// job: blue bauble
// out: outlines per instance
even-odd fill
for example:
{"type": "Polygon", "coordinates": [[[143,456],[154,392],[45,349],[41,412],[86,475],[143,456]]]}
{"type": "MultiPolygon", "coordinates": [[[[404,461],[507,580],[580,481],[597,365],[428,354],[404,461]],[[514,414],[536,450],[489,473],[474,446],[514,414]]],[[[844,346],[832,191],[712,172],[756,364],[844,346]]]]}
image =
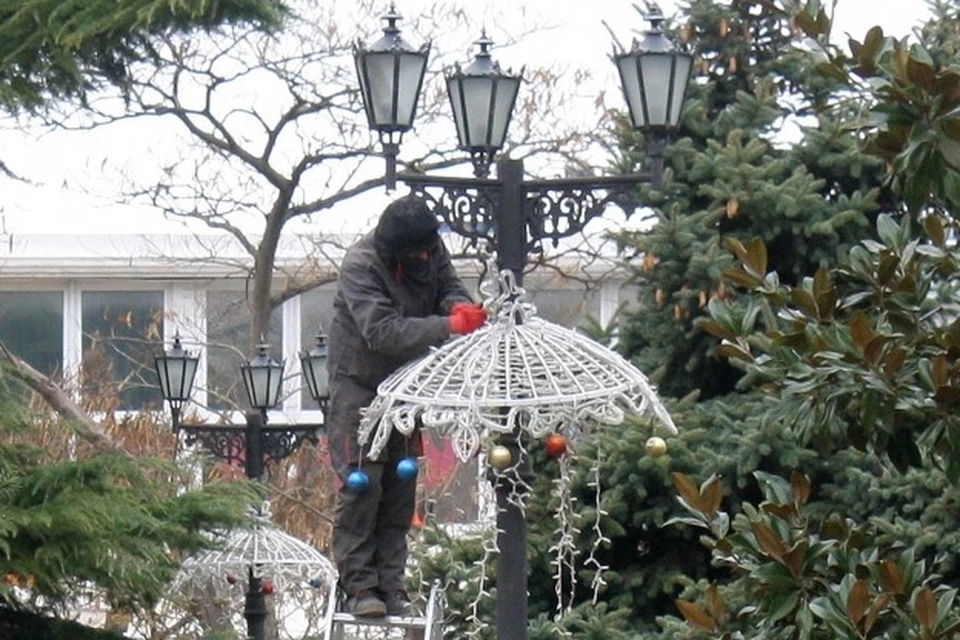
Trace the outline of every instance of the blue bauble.
{"type": "Polygon", "coordinates": [[[355,470],[348,475],[347,482],[347,487],[350,492],[357,493],[364,493],[369,489],[370,483],[369,477],[363,470],[355,470]]]}
{"type": "Polygon", "coordinates": [[[403,458],[398,462],[396,470],[398,477],[402,480],[407,481],[415,479],[418,475],[419,467],[417,461],[412,458],[403,458]]]}

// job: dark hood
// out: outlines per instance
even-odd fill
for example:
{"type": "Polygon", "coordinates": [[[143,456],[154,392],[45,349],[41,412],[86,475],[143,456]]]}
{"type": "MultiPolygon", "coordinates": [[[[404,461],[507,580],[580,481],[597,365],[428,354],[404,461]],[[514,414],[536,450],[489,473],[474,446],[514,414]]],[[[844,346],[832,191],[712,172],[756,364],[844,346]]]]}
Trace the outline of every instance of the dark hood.
{"type": "Polygon", "coordinates": [[[411,196],[407,196],[393,202],[387,206],[380,218],[374,234],[374,244],[379,257],[388,267],[393,268],[401,257],[434,248],[439,240],[438,231],[439,225],[436,217],[422,199],[411,196]]]}

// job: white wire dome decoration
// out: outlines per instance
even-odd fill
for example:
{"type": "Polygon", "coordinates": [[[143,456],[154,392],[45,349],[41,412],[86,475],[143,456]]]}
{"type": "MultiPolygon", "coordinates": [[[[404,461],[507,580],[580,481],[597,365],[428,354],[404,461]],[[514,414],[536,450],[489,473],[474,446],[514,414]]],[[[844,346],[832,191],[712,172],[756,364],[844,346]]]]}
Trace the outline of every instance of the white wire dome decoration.
{"type": "Polygon", "coordinates": [[[537,439],[552,431],[575,439],[583,429],[595,425],[621,424],[627,412],[646,416],[673,435],[678,430],[644,374],[618,354],[579,333],[539,318],[510,270],[502,270],[494,282],[486,281],[481,289],[490,320],[482,329],[454,339],[394,373],[378,387],[378,396],[363,412],[359,435],[361,444],[369,444],[371,459],[377,456],[386,444],[393,428],[409,436],[420,419],[423,425],[449,437],[458,458],[464,463],[477,453],[486,438],[495,433],[511,433],[518,429],[537,439]]]}
{"type": "Polygon", "coordinates": [[[217,593],[231,589],[227,576],[236,577],[236,583],[242,586],[246,583],[249,569],[253,568],[254,575],[270,580],[278,593],[293,590],[309,585],[324,589],[335,583],[337,572],[331,561],[309,544],[280,530],[270,519],[269,510],[265,509],[257,516],[257,523],[252,529],[230,531],[220,548],[212,549],[186,559],[182,564],[175,581],[176,587],[181,589],[190,587],[204,589],[215,584],[217,593]]]}

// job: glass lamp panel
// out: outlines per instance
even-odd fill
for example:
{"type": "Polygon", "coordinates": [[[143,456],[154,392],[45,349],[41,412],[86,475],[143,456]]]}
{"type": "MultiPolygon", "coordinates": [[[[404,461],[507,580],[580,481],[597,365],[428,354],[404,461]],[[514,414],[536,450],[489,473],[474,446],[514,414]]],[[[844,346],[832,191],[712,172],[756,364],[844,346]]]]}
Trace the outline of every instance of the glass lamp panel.
{"type": "Polygon", "coordinates": [[[487,77],[465,77],[461,79],[465,110],[466,132],[465,148],[490,147],[490,140],[489,117],[494,86],[494,79],[487,77]]]}
{"type": "Polygon", "coordinates": [[[621,80],[621,84],[632,122],[634,128],[642,128],[647,124],[643,106],[637,57],[633,55],[622,55],[617,58],[617,65],[621,80]]]}
{"type": "Polygon", "coordinates": [[[394,110],[397,94],[395,89],[394,74],[394,66],[395,54],[388,52],[380,53],[366,52],[361,60],[361,76],[367,104],[368,116],[374,127],[390,127],[395,124],[394,115],[394,110]]]}
{"type": "Polygon", "coordinates": [[[670,93],[671,101],[669,108],[669,120],[668,125],[672,127],[677,126],[679,123],[684,103],[693,61],[693,57],[685,54],[674,54],[673,59],[675,66],[675,70],[673,78],[673,85],[670,93]]]}
{"type": "Polygon", "coordinates": [[[520,78],[501,77],[498,81],[496,99],[493,112],[492,131],[490,146],[499,149],[503,147],[507,131],[520,85],[520,78]]]}
{"type": "Polygon", "coordinates": [[[461,147],[468,147],[468,137],[466,126],[465,109],[463,92],[461,91],[460,76],[452,76],[447,79],[447,87],[456,129],[457,137],[461,147]]]}
{"type": "Polygon", "coordinates": [[[419,53],[403,53],[398,56],[399,70],[398,83],[396,124],[405,129],[412,126],[416,110],[418,98],[425,70],[427,60],[426,55],[419,53]]]}
{"type": "Polygon", "coordinates": [[[303,367],[303,373],[313,399],[327,397],[329,388],[328,377],[328,372],[326,364],[326,355],[322,356],[311,356],[304,358],[303,367]]]}
{"type": "Polygon", "coordinates": [[[160,389],[162,397],[168,401],[176,403],[187,402],[190,398],[199,359],[188,357],[168,356],[157,358],[156,364],[160,389]]]}
{"type": "Polygon", "coordinates": [[[640,59],[640,67],[642,87],[642,95],[646,103],[646,112],[649,119],[648,126],[666,126],[668,122],[668,103],[671,85],[671,73],[673,66],[673,56],[669,54],[645,54],[640,59]]]}
{"type": "Polygon", "coordinates": [[[279,402],[282,379],[282,365],[274,364],[268,365],[261,365],[243,366],[241,370],[250,407],[261,409],[275,407],[279,402]]]}

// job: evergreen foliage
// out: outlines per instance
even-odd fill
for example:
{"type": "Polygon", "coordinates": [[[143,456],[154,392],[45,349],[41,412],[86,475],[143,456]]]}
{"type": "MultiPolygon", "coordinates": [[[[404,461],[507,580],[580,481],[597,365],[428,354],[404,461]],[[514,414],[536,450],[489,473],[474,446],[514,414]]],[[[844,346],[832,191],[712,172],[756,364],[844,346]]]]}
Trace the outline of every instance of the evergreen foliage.
{"type": "Polygon", "coordinates": [[[0,416],[0,577],[0,607],[54,611],[81,594],[97,594],[115,608],[129,610],[154,604],[178,568],[182,557],[216,545],[219,532],[249,524],[249,508],[261,498],[259,487],[249,482],[207,483],[200,489],[182,491],[187,481],[173,464],[156,459],[107,454],[58,460],[32,441],[39,417],[17,404],[18,394],[4,393],[0,416]]]}
{"type": "MultiPolygon", "coordinates": [[[[684,25],[677,31],[697,53],[698,76],[692,84],[683,121],[675,143],[667,147],[667,172],[662,190],[644,188],[640,200],[659,208],[656,226],[648,232],[622,233],[618,238],[642,292],[620,331],[622,350],[655,379],[662,394],[679,398],[695,392],[706,398],[731,392],[741,374],[716,354],[717,340],[699,331],[695,325],[711,299],[727,300],[735,295],[721,277],[732,259],[721,239],[761,237],[770,248],[771,269],[785,282],[794,282],[825,261],[832,260],[866,231],[873,212],[892,205],[884,200],[878,173],[882,162],[864,155],[847,126],[855,111],[850,108],[814,116],[815,110],[839,84],[812,74],[813,59],[793,47],[791,15],[770,3],[694,0],[683,7],[684,25]],[[798,133],[786,127],[787,123],[800,123],[799,142],[787,146],[776,138],[798,133]]],[[[637,134],[623,133],[622,169],[629,169],[642,158],[643,148],[637,134]]]]}
{"type": "Polygon", "coordinates": [[[252,23],[264,28],[272,28],[279,25],[286,10],[281,2],[274,0],[20,0],[0,3],[0,107],[14,112],[21,108],[34,110],[53,100],[83,95],[103,81],[122,86],[131,63],[150,57],[149,39],[160,34],[212,28],[225,23],[252,23]]]}
{"type": "MultiPolygon", "coordinates": [[[[957,255],[939,240],[922,240],[893,220],[918,206],[909,199],[923,196],[929,235],[949,242],[957,232],[947,221],[954,211],[949,182],[928,160],[932,153],[948,164],[954,131],[940,108],[953,94],[951,72],[939,68],[943,100],[917,83],[926,78],[921,54],[910,58],[915,80],[879,63],[870,77],[887,80],[870,98],[877,111],[895,115],[867,132],[897,136],[899,146],[863,147],[861,95],[845,74],[866,58],[831,58],[832,73],[819,58],[790,44],[803,28],[826,34],[826,14],[782,13],[772,3],[692,1],[685,9],[691,20],[677,30],[703,57],[678,141],[667,149],[667,175],[662,191],[644,189],[643,200],[661,208],[651,231],[618,236],[641,295],[618,331],[622,350],[656,379],[662,394],[684,399],[669,408],[682,433],[669,441],[669,455],[653,461],[643,455],[644,432],[635,425],[602,434],[605,530],[611,541],[602,558],[611,568],[601,599],[610,613],[627,612],[629,627],[645,638],[792,638],[810,628],[814,638],[864,637],[863,589],[878,599],[876,637],[950,637],[955,620],[949,612],[958,573],[953,555],[957,493],[946,480],[951,467],[910,470],[928,452],[927,464],[951,450],[945,435],[953,433],[955,304],[951,300],[957,255]],[[772,589],[765,580],[787,565],[755,542],[742,567],[710,557],[698,530],[680,522],[663,526],[677,511],[672,473],[684,474],[693,486],[709,487],[709,524],[722,513],[748,547],[757,521],[779,532],[786,549],[814,545],[822,527],[838,521],[849,527],[842,547],[811,559],[810,574],[823,590],[795,598],[788,588],[772,589]],[[768,493],[769,483],[796,473],[810,480],[803,506],[805,533],[777,521],[780,496],[768,493]],[[892,386],[883,377],[883,360],[899,346],[908,352],[892,386]],[[880,580],[880,561],[895,562],[904,580],[901,592],[880,580]],[[676,616],[678,595],[727,625],[714,627],[684,606],[685,624],[676,616]],[[798,123],[796,143],[776,143],[787,121],[798,123]],[[840,312],[841,300],[870,319],[858,325],[840,312]],[[911,127],[909,114],[933,114],[933,127],[911,127]],[[873,581],[858,586],[857,563],[871,567],[873,581]],[[910,189],[912,175],[925,180],[923,189],[910,189]],[[939,602],[944,615],[931,615],[930,602],[939,602]],[[836,313],[819,312],[831,300],[836,313]]],[[[531,512],[531,608],[545,613],[555,601],[545,551],[554,523],[531,512]]],[[[938,2],[943,10],[924,30],[940,38],[932,60],[952,60],[956,53],[955,9],[938,2]]],[[[643,154],[640,137],[624,130],[621,164],[626,171],[643,154]]],[[[577,469],[577,503],[589,522],[591,500],[584,463],[577,469]]],[[[541,459],[535,494],[546,495],[551,474],[541,459]]],[[[876,56],[904,55],[911,47],[884,41],[876,56]]],[[[575,612],[590,606],[588,594],[580,594],[575,612]]],[[[588,531],[580,550],[591,547],[588,531]]]]}

